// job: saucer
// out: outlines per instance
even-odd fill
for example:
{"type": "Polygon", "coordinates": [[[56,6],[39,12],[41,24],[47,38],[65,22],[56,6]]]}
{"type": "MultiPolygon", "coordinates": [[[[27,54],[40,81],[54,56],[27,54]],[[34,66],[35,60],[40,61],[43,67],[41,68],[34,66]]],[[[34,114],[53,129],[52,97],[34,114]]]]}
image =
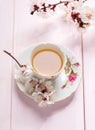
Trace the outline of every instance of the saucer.
{"type": "MultiPolygon", "coordinates": [[[[80,83],[81,77],[81,67],[79,62],[72,52],[68,49],[63,47],[64,46],[60,46],[61,50],[65,53],[67,58],[67,62],[65,68],[57,78],[51,81],[53,86],[54,86],[55,90],[55,92],[52,98],[52,103],[49,104],[53,104],[54,103],[65,99],[74,93],[78,87],[80,83]]],[[[29,60],[30,60],[29,58],[33,49],[34,49],[36,45],[33,45],[23,51],[21,55],[19,56],[18,60],[21,64],[29,66],[29,60]]],[[[17,78],[16,74],[19,69],[19,68],[16,63],[15,68],[15,77],[18,88],[27,96],[32,99],[33,99],[33,95],[32,97],[31,94],[26,91],[28,90],[26,90],[24,85],[21,81],[17,80],[17,78]]]]}

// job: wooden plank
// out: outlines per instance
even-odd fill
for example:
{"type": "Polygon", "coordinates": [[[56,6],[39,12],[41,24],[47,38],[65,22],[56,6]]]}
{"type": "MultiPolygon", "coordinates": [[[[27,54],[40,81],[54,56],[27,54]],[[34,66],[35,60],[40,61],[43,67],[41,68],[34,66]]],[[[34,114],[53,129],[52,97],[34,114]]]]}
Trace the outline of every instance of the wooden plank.
{"type": "Polygon", "coordinates": [[[85,109],[86,113],[86,122],[87,130],[92,129],[90,130],[94,130],[95,128],[95,112],[94,114],[95,108],[95,101],[94,103],[95,95],[95,81],[94,79],[95,75],[94,77],[95,71],[95,28],[94,30],[95,26],[92,26],[86,33],[84,36],[84,78],[85,94],[85,105],[86,111],[85,109]]]}
{"type": "MultiPolygon", "coordinates": [[[[84,80],[84,96],[85,100],[84,98],[85,104],[85,123],[86,127],[84,128],[87,130],[91,130],[89,129],[94,130],[95,128],[95,116],[94,109],[95,111],[95,106],[94,97],[95,99],[94,93],[95,89],[94,88],[95,82],[94,78],[95,68],[94,70],[95,62],[95,42],[94,44],[95,40],[95,25],[91,25],[91,27],[87,29],[87,30],[83,35],[83,70],[84,78],[83,76],[84,80]]],[[[93,7],[94,0],[88,0],[86,3],[86,5],[90,5],[88,6],[93,7]]]]}
{"type": "Polygon", "coordinates": [[[12,80],[11,82],[12,68],[11,63],[12,63],[10,58],[5,54],[3,52],[4,49],[9,51],[12,52],[12,43],[13,27],[13,1],[11,0],[4,0],[6,1],[0,0],[0,129],[3,130],[10,130],[11,124],[11,84],[12,80]]]}
{"type": "MultiPolygon", "coordinates": [[[[13,118],[12,126],[13,130],[21,129],[26,130],[40,130],[59,130],[57,129],[64,130],[62,129],[71,130],[69,129],[78,130],[84,130],[84,126],[83,107],[83,90],[82,81],[79,88],[75,94],[66,100],[58,103],[53,106],[44,109],[40,108],[32,101],[26,97],[18,90],[16,85],[14,81],[14,85],[12,95],[13,95],[12,106],[13,115],[12,120],[13,118]]],[[[52,42],[63,43],[63,45],[67,47],[73,51],[76,56],[80,59],[80,64],[81,62],[81,39],[80,34],[76,32],[74,28],[64,23],[58,19],[52,20],[43,20],[40,18],[36,16],[31,16],[29,10],[29,5],[28,0],[22,1],[24,0],[16,0],[15,3],[15,45],[14,43],[15,51],[15,55],[17,56],[23,49],[32,44],[34,44],[40,42],[52,42]]]]}

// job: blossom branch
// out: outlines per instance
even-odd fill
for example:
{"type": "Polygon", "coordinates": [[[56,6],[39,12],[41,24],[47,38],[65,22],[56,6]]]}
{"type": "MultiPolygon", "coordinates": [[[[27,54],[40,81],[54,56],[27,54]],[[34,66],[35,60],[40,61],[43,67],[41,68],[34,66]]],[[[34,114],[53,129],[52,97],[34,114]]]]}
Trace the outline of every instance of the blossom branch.
{"type": "Polygon", "coordinates": [[[90,24],[88,23],[83,22],[81,18],[80,17],[80,13],[78,12],[79,13],[72,12],[71,15],[72,19],[75,23],[76,20],[77,22],[78,23],[80,28],[85,28],[85,24],[87,26],[90,24]]]}
{"type": "MultiPolygon", "coordinates": [[[[36,4],[33,5],[33,9],[35,10],[31,11],[31,15],[32,15],[36,12],[43,11],[43,12],[47,12],[48,7],[49,9],[55,11],[56,6],[61,5],[59,4],[64,4],[66,6],[71,2],[69,1],[59,1],[58,3],[52,4],[48,4],[47,7],[45,3],[42,3],[41,7],[36,4]]],[[[87,1],[88,0],[83,0],[83,3],[87,1]]],[[[76,1],[80,1],[78,0],[73,0],[76,1]]]]}
{"type": "MultiPolygon", "coordinates": [[[[45,16],[47,12],[48,15],[50,11],[55,11],[56,7],[61,4],[62,4],[64,11],[63,10],[64,20],[71,22],[70,21],[72,22],[72,20],[74,24],[79,25],[77,26],[81,28],[85,28],[87,27],[92,23],[95,21],[95,8],[92,8],[91,10],[91,8],[87,6],[83,6],[84,2],[88,1],[86,0],[73,0],[71,1],[68,0],[64,1],[59,1],[58,3],[50,4],[43,3],[39,5],[40,4],[34,4],[33,6],[33,10],[31,11],[31,15],[32,15],[36,12],[40,13],[40,11],[42,15],[44,14],[45,16]]],[[[59,6],[59,11],[63,11],[60,8],[59,6]]]]}
{"type": "Polygon", "coordinates": [[[3,51],[8,55],[14,60],[15,60],[15,61],[18,65],[19,67],[23,67],[23,65],[21,65],[15,57],[10,53],[5,50],[3,51]]]}
{"type": "Polygon", "coordinates": [[[83,3],[87,1],[88,0],[83,0],[83,3]]]}
{"type": "Polygon", "coordinates": [[[66,7],[68,5],[69,1],[60,1],[60,2],[53,4],[49,4],[46,6],[44,2],[41,6],[43,7],[40,8],[37,4],[33,5],[34,9],[35,10],[31,11],[31,15],[32,15],[36,12],[41,11],[47,12],[47,8],[49,8],[51,10],[55,11],[56,6],[58,6],[60,4],[64,4],[66,7]]]}

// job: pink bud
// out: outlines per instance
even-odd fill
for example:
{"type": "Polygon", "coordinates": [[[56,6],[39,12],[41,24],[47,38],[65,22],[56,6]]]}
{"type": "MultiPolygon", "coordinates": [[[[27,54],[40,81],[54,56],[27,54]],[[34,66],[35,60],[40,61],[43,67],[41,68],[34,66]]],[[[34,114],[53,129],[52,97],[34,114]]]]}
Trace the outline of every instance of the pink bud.
{"type": "Polygon", "coordinates": [[[74,82],[76,80],[77,76],[75,73],[73,74],[71,74],[68,78],[70,82],[74,82]]]}
{"type": "Polygon", "coordinates": [[[39,8],[39,7],[37,4],[33,5],[34,9],[34,10],[38,10],[39,8]]]}
{"type": "Polygon", "coordinates": [[[53,5],[50,9],[54,11],[55,11],[55,9],[56,5],[53,5]]]}
{"type": "Polygon", "coordinates": [[[64,89],[66,86],[67,85],[64,85],[60,88],[64,89]]]}
{"type": "Polygon", "coordinates": [[[77,62],[78,63],[73,64],[78,67],[79,66],[81,65],[77,62]]]}

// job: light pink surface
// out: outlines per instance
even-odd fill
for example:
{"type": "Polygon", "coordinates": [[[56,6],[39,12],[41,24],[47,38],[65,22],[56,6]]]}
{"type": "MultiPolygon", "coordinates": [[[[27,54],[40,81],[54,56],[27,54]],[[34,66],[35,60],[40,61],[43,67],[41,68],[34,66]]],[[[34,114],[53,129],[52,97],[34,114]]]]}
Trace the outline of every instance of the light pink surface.
{"type": "MultiPolygon", "coordinates": [[[[59,20],[58,18],[49,20],[43,20],[35,16],[30,16],[29,11],[30,5],[29,0],[14,0],[16,1],[10,0],[0,0],[0,45],[0,94],[0,130],[59,130],[95,130],[95,100],[95,82],[94,78],[95,68],[95,26],[90,28],[84,35],[82,44],[81,38],[81,34],[77,32],[74,27],[65,23],[62,23],[61,19],[59,20]],[[78,57],[83,68],[83,77],[79,87],[75,94],[65,100],[47,108],[43,109],[38,107],[37,104],[32,101],[28,98],[23,95],[17,88],[16,84],[13,77],[13,62],[8,56],[3,53],[4,48],[5,49],[13,53],[17,56],[27,47],[32,44],[35,44],[42,41],[47,42],[54,42],[61,43],[73,51],[74,54],[78,57]],[[83,59],[83,64],[81,63],[83,59]]],[[[91,1],[91,5],[92,3],[94,1],[91,1]]]]}

